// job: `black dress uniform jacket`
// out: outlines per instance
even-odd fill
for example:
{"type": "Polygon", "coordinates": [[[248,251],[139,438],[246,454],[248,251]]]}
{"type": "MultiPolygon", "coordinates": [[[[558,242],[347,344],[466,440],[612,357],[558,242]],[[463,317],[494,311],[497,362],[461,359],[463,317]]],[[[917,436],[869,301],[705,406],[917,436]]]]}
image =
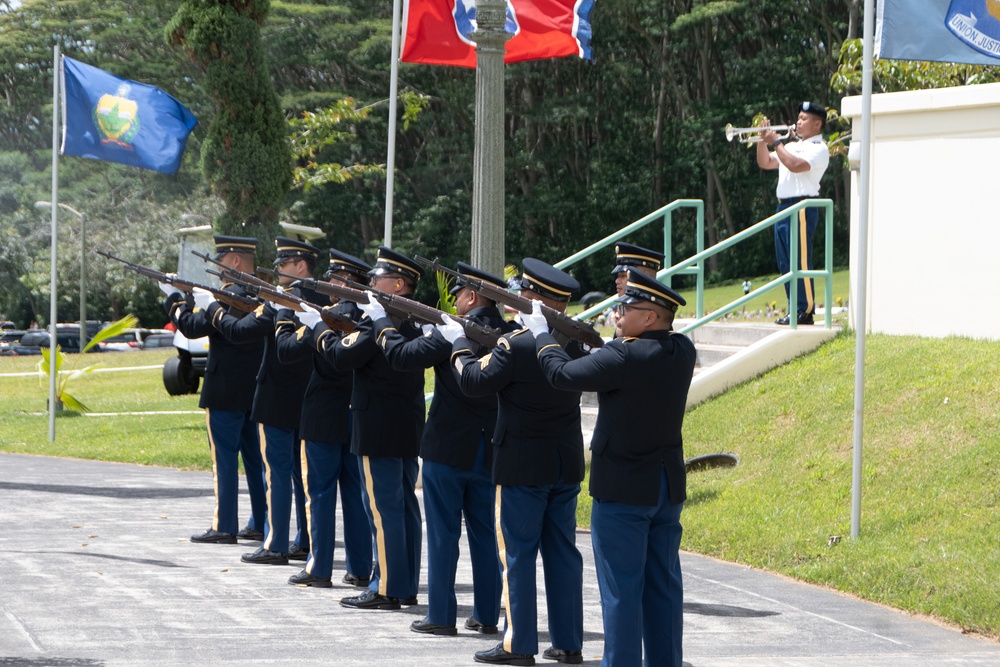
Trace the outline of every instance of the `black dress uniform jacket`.
{"type": "MultiPolygon", "coordinates": [[[[534,336],[526,328],[504,335],[490,353],[481,359],[477,358],[470,342],[464,337],[455,341],[452,359],[463,392],[472,396],[486,396],[497,395],[499,410],[494,436],[493,483],[505,486],[553,484],[559,482],[573,483],[583,481],[584,463],[580,410],[580,391],[554,390],[545,379],[536,357],[534,336]]],[[[575,343],[570,345],[570,355],[577,356],[585,354],[575,343]]]]}
{"type": "MultiPolygon", "coordinates": [[[[166,307],[171,320],[179,331],[191,340],[206,336],[209,340],[209,349],[204,380],[199,399],[199,407],[217,410],[246,411],[251,410],[255,386],[254,377],[261,360],[264,347],[264,340],[254,340],[243,343],[233,343],[220,334],[211,324],[205,312],[191,307],[182,293],[175,293],[167,298],[166,307]]],[[[239,296],[245,296],[245,292],[239,285],[228,284],[223,286],[224,290],[239,296]]],[[[236,310],[238,317],[243,314],[236,310]]]]}
{"type": "MultiPolygon", "coordinates": [[[[216,301],[208,307],[207,315],[215,328],[231,342],[264,341],[263,358],[256,376],[256,389],[250,418],[259,423],[280,428],[298,429],[303,396],[312,370],[311,358],[306,357],[285,365],[278,359],[274,335],[277,324],[277,311],[266,303],[240,320],[226,313],[216,301]]],[[[319,306],[328,301],[326,296],[297,286],[291,293],[319,306]]]]}
{"type": "MultiPolygon", "coordinates": [[[[417,457],[424,423],[423,369],[410,372],[401,372],[393,370],[383,355],[370,318],[364,318],[354,332],[341,338],[320,322],[312,332],[314,346],[338,371],[354,370],[354,382],[350,406],[353,412],[353,426],[351,452],[357,456],[412,458],[417,457]]],[[[419,327],[409,321],[395,324],[396,330],[407,340],[415,339],[423,333],[419,327]]]]}
{"type": "Polygon", "coordinates": [[[549,382],[557,388],[599,392],[599,411],[591,446],[592,454],[590,494],[599,500],[650,506],[658,504],[661,469],[665,467],[669,486],[671,504],[682,503],[686,497],[686,481],[681,430],[687,396],[696,360],[695,346],[687,337],[673,332],[651,331],[640,336],[615,339],[590,356],[572,362],[547,333],[538,338],[538,358],[549,382]]]}
{"type": "MultiPolygon", "coordinates": [[[[437,330],[411,341],[391,329],[392,323],[387,317],[375,322],[385,356],[394,369],[402,371],[420,370],[433,366],[435,373],[435,388],[420,446],[420,458],[469,471],[474,467],[480,438],[485,439],[487,461],[492,461],[492,439],[496,424],[497,404],[495,396],[470,397],[463,393],[451,368],[452,345],[437,330]]],[[[504,321],[496,307],[476,308],[466,314],[467,318],[502,331],[510,331],[514,326],[504,321]]],[[[489,352],[489,348],[476,346],[475,354],[480,358],[489,352]]]]}
{"type": "MultiPolygon", "coordinates": [[[[312,361],[312,372],[303,399],[299,433],[300,439],[322,442],[349,444],[350,428],[349,406],[353,383],[353,371],[338,371],[315,349],[306,335],[308,330],[294,323],[291,311],[284,310],[279,313],[275,336],[278,358],[283,363],[296,363],[304,357],[312,361]]],[[[361,312],[354,303],[342,302],[327,309],[333,312],[348,316],[356,322],[361,318],[361,312]]]]}

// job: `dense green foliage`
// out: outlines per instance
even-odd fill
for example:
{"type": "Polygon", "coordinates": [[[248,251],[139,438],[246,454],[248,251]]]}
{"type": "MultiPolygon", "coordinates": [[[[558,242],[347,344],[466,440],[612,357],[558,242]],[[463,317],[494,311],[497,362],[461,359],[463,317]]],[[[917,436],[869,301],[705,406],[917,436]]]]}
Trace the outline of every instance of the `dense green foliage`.
{"type": "MultiPolygon", "coordinates": [[[[74,157],[60,162],[60,200],[88,214],[88,246],[127,250],[126,258],[165,269],[176,267],[176,228],[218,220],[222,230],[250,233],[241,223],[286,221],[318,227],[327,233],[318,243],[369,257],[383,235],[392,5],[361,0],[309,0],[231,3],[214,0],[25,0],[16,9],[0,4],[0,239],[12,239],[0,252],[0,313],[21,323],[47,319],[47,233],[33,201],[50,199],[51,47],[118,75],[159,85],[185,103],[200,118],[179,174],[173,177],[74,157]],[[283,118],[284,146],[275,147],[274,122],[283,118]],[[183,47],[173,49],[164,38],[164,27],[183,47]],[[294,171],[299,186],[286,191],[294,171]],[[236,103],[248,94],[255,104],[236,103]],[[208,176],[198,169],[199,154],[208,176]]],[[[852,91],[857,78],[856,36],[860,3],[855,0],[807,0],[792,7],[774,0],[602,0],[593,8],[594,62],[569,58],[513,64],[506,68],[507,262],[531,255],[554,262],[679,197],[705,200],[708,244],[727,237],[773,213],[774,174],[759,171],[751,150],[726,142],[721,128],[728,122],[743,126],[761,111],[778,123],[792,120],[797,102],[808,98],[838,108],[840,91],[852,91]]],[[[393,244],[402,251],[438,255],[447,262],[469,259],[475,72],[467,69],[402,64],[400,71],[401,121],[397,140],[393,244]]],[[[131,311],[150,325],[158,315],[156,288],[96,267],[88,296],[94,315],[106,320],[131,311]]],[[[773,245],[766,236],[712,260],[710,281],[772,272],[773,245]]],[[[989,81],[990,71],[887,65],[882,89],[989,81]]],[[[847,265],[847,171],[839,154],[824,177],[823,193],[835,202],[834,263],[847,265]]],[[[59,317],[75,320],[74,220],[63,217],[59,317]]],[[[599,254],[572,269],[585,290],[608,290],[607,255],[599,254]]],[[[673,257],[682,258],[696,247],[687,213],[674,219],[673,257]]],[[[648,228],[628,240],[655,247],[661,243],[659,230],[648,228]]],[[[841,141],[849,129],[833,121],[826,130],[841,141]]],[[[432,299],[434,281],[425,281],[418,296],[432,299]]],[[[821,262],[824,238],[814,243],[821,262]]]]}

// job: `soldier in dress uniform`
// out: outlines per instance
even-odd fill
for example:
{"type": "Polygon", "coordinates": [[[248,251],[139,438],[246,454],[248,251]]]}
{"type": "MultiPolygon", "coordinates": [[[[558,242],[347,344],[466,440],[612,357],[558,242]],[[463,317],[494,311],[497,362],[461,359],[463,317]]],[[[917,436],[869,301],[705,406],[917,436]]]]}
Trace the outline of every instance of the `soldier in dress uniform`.
{"type": "MultiPolygon", "coordinates": [[[[299,432],[303,461],[303,477],[307,506],[310,554],[303,571],[288,578],[291,584],[319,587],[331,587],[336,527],[337,490],[339,481],[343,521],[346,571],[342,582],[366,588],[372,569],[372,539],[363,503],[358,459],[350,451],[351,418],[349,406],[353,382],[353,371],[337,371],[311,344],[299,326],[293,322],[293,312],[286,309],[279,312],[275,335],[278,357],[283,363],[295,363],[304,356],[312,361],[313,371],[304,395],[299,432]]],[[[324,277],[339,285],[333,275],[363,281],[372,267],[358,258],[331,248],[329,268],[324,277]]],[[[363,315],[354,303],[342,301],[326,309],[359,321],[363,315]]]]}
{"type": "Polygon", "coordinates": [[[682,422],[696,358],[694,344],[685,336],[672,332],[674,313],[686,301],[670,288],[636,270],[629,270],[625,294],[619,298],[622,314],[617,327],[618,337],[588,357],[572,360],[547,332],[544,316],[539,312],[522,317],[527,328],[533,330],[539,362],[548,381],[555,389],[599,392],[599,411],[591,448],[592,538],[602,604],[605,643],[602,665],[632,667],[655,665],[682,667],[682,585],[679,551],[682,529],[679,518],[686,495],[685,467],[682,444],[682,422]]]}
{"type": "MultiPolygon", "coordinates": [[[[384,315],[375,318],[374,327],[390,366],[400,372],[434,367],[435,390],[421,444],[423,496],[428,540],[428,612],[425,618],[413,622],[410,627],[415,632],[438,635],[455,635],[457,611],[455,583],[463,514],[465,522],[473,573],[473,615],[465,621],[465,628],[485,634],[497,633],[501,587],[499,562],[497,556],[493,514],[495,487],[491,481],[492,441],[498,404],[494,395],[471,398],[460,390],[451,367],[452,344],[433,327],[417,339],[407,340],[395,329],[392,320],[384,315]]],[[[504,321],[496,304],[468,286],[468,278],[486,281],[503,288],[508,286],[502,279],[460,261],[457,265],[459,276],[451,290],[457,314],[503,332],[511,331],[515,326],[504,321]]],[[[483,356],[491,350],[475,344],[477,356],[483,356]]]]}
{"type": "MultiPolygon", "coordinates": [[[[368,589],[363,594],[342,599],[340,604],[348,608],[394,610],[417,602],[422,530],[420,508],[414,490],[419,468],[417,458],[424,421],[423,369],[403,372],[393,370],[382,353],[381,340],[375,335],[373,319],[366,316],[352,334],[340,337],[309,312],[297,316],[311,331],[312,343],[338,370],[354,370],[354,383],[351,400],[353,423],[351,450],[360,460],[365,503],[373,539],[376,563],[368,589]]],[[[379,246],[377,260],[370,274],[370,286],[383,292],[404,296],[412,295],[423,272],[413,260],[384,246],[379,246]]],[[[395,328],[407,341],[422,336],[421,328],[409,321],[393,321],[395,328]]]]}
{"type": "MultiPolygon", "coordinates": [[[[259,424],[258,433],[262,455],[265,463],[265,478],[267,485],[268,516],[263,545],[254,552],[242,555],[243,563],[286,564],[290,557],[304,559],[309,554],[303,493],[299,500],[297,548],[293,554],[289,541],[289,533],[293,486],[298,490],[302,487],[297,437],[302,401],[312,369],[311,359],[305,358],[293,364],[283,364],[278,360],[274,334],[277,323],[277,310],[269,304],[264,304],[244,318],[238,319],[225,312],[209,293],[195,290],[196,305],[205,311],[213,326],[231,342],[242,342],[256,340],[265,340],[263,357],[256,379],[252,416],[259,424]]],[[[275,266],[284,273],[301,277],[311,277],[319,250],[308,243],[285,237],[277,237],[275,266]]],[[[312,303],[321,304],[328,301],[326,297],[301,287],[291,288],[292,293],[312,303]]],[[[282,278],[279,282],[285,287],[289,287],[295,278],[282,278]]]]}
{"type": "Polygon", "coordinates": [[[617,242],[615,248],[615,266],[611,272],[615,280],[616,290],[618,297],[624,295],[628,272],[631,268],[636,271],[655,278],[657,273],[662,267],[664,254],[659,252],[624,242],[617,242]]]}
{"type": "MultiPolygon", "coordinates": [[[[166,306],[170,318],[177,330],[192,339],[208,336],[209,350],[204,380],[198,406],[205,409],[209,444],[212,459],[216,505],[211,527],[204,533],[190,537],[192,542],[235,544],[238,538],[250,540],[262,540],[266,509],[264,478],[256,424],[251,417],[255,369],[259,366],[263,350],[263,340],[234,344],[218,333],[207,319],[203,310],[198,310],[172,285],[160,283],[160,288],[167,295],[166,306]],[[238,503],[239,483],[238,456],[243,459],[251,505],[251,515],[245,527],[239,530],[238,503]]],[[[215,235],[216,260],[238,270],[247,271],[253,268],[257,242],[255,238],[215,235]]],[[[238,296],[246,295],[239,285],[227,284],[221,288],[238,296]]],[[[237,310],[234,315],[239,318],[242,314],[237,310]]]]}
{"type": "MultiPolygon", "coordinates": [[[[496,664],[531,665],[538,650],[535,563],[541,548],[545,578],[550,637],[553,645],[542,656],[566,663],[582,663],[583,616],[582,601],[582,558],[575,544],[576,507],[584,470],[579,391],[553,390],[545,380],[536,358],[534,336],[527,328],[504,335],[489,355],[480,359],[456,322],[441,326],[442,335],[454,341],[452,360],[462,392],[472,396],[497,395],[499,404],[494,440],[493,482],[497,485],[495,504],[498,550],[502,562],[506,624],[503,641],[492,649],[475,653],[475,661],[496,664]]],[[[539,260],[526,257],[520,282],[521,294],[562,312],[579,284],[571,276],[539,260]]],[[[568,345],[573,356],[587,354],[574,342],[568,345]]]]}

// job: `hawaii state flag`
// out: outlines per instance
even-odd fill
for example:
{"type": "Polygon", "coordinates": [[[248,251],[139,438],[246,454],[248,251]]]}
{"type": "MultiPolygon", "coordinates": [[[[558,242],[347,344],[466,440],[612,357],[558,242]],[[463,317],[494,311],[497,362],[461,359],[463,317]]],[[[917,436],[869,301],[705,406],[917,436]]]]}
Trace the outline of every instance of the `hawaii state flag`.
{"type": "Polygon", "coordinates": [[[188,136],[198,122],[186,107],[164,91],[156,87],[120,78],[98,68],[67,58],[62,58],[63,133],[61,154],[120,163],[171,174],[178,170],[188,136]]]}
{"type": "MultiPolygon", "coordinates": [[[[590,14],[594,0],[508,0],[506,30],[512,36],[506,43],[505,63],[569,56],[592,59],[590,14]]],[[[406,0],[404,7],[403,45],[400,58],[403,62],[460,66],[474,68],[476,64],[475,45],[470,36],[476,28],[476,0],[406,0]]]]}

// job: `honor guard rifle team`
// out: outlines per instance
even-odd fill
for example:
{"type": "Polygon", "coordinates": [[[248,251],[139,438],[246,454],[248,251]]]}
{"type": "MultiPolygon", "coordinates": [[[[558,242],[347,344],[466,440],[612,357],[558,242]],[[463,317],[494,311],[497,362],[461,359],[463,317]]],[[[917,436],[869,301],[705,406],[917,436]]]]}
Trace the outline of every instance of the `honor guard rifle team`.
{"type": "Polygon", "coordinates": [[[579,283],[570,275],[535,258],[524,258],[517,288],[524,304],[514,323],[503,319],[504,279],[459,261],[451,289],[457,316],[434,313],[434,322],[416,323],[403,308],[425,274],[420,262],[380,245],[374,265],[332,248],[323,282],[313,278],[321,250],[303,241],[278,236],[273,272],[279,286],[264,284],[254,273],[257,239],[217,235],[215,262],[222,270],[222,293],[194,287],[188,294],[161,282],[172,323],[188,337],[209,337],[209,356],[199,405],[205,409],[216,502],[210,527],[190,540],[197,543],[261,542],[241,561],[254,564],[306,563],[289,584],[331,588],[339,487],[346,569],[341,582],[364,590],[339,601],[354,610],[396,610],[417,604],[423,520],[414,487],[420,472],[427,539],[427,613],[408,627],[415,632],[446,637],[459,633],[455,584],[463,522],[469,544],[473,583],[473,614],[462,623],[467,631],[500,635],[500,643],[471,657],[482,664],[533,665],[538,651],[536,564],[541,556],[550,642],[541,657],[570,665],[583,662],[583,562],[576,544],[576,507],[585,468],[580,416],[581,391],[597,392],[600,407],[591,446],[592,541],[604,622],[603,666],[682,666],[681,510],[686,496],[681,423],[695,363],[695,346],[671,327],[684,298],[655,279],[664,254],[620,242],[616,247],[613,275],[618,289],[614,339],[595,349],[564,335],[557,325],[579,283]],[[252,508],[246,526],[238,527],[238,456],[243,458],[252,508]],[[425,421],[424,370],[434,368],[434,395],[425,421]],[[254,311],[228,303],[228,294],[258,300],[254,311]],[[484,344],[475,331],[490,331],[495,344],[484,344]],[[297,534],[289,534],[294,497],[297,534]]]}

